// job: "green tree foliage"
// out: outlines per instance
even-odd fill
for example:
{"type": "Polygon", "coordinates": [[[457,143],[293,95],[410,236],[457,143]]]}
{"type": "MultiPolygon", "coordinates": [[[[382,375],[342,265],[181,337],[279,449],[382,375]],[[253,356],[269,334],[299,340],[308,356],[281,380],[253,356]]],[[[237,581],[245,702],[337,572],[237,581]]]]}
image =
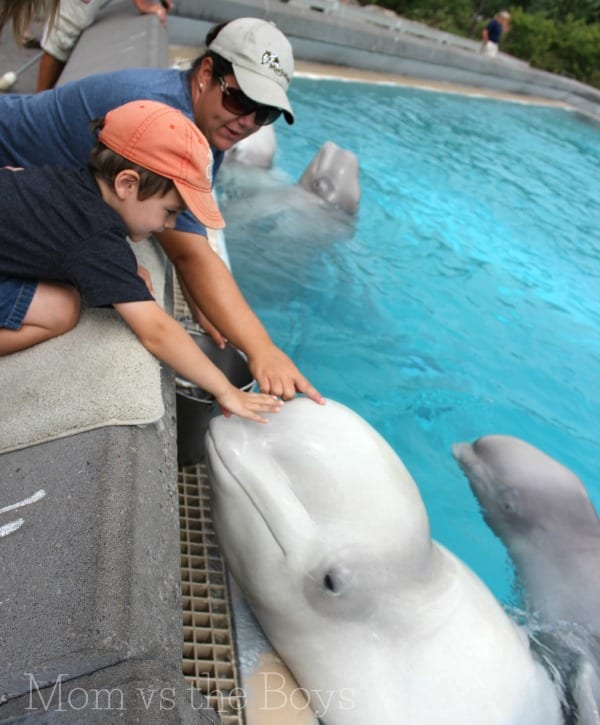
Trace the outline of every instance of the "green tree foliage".
{"type": "Polygon", "coordinates": [[[502,36],[501,45],[503,51],[525,60],[535,67],[574,78],[590,85],[600,88],[600,0],[522,0],[522,4],[516,8],[497,0],[381,0],[377,2],[362,1],[362,5],[375,4],[394,10],[399,15],[431,25],[440,29],[477,39],[481,39],[481,32],[490,17],[508,6],[512,14],[510,31],[502,36]]]}
{"type": "Polygon", "coordinates": [[[563,21],[567,21],[569,18],[582,20],[585,24],[600,23],[600,0],[530,0],[521,7],[527,12],[532,14],[541,13],[546,17],[554,20],[563,21]]]}
{"type": "Polygon", "coordinates": [[[600,23],[588,24],[581,20],[568,15],[565,20],[560,21],[551,19],[541,12],[529,13],[518,10],[513,13],[510,32],[503,43],[503,50],[516,56],[528,60],[532,66],[575,78],[588,84],[600,87],[600,23]]]}

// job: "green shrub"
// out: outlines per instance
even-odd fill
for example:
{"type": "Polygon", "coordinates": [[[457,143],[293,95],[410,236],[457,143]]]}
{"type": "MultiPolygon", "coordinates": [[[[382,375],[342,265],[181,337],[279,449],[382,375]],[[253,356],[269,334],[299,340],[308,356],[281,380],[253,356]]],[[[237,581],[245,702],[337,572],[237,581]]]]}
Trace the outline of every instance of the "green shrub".
{"type": "Polygon", "coordinates": [[[506,52],[528,61],[532,66],[574,78],[588,84],[600,87],[600,24],[587,24],[583,21],[569,17],[564,21],[557,21],[550,19],[540,12],[532,14],[517,10],[512,13],[511,29],[502,40],[502,49],[506,52]]]}

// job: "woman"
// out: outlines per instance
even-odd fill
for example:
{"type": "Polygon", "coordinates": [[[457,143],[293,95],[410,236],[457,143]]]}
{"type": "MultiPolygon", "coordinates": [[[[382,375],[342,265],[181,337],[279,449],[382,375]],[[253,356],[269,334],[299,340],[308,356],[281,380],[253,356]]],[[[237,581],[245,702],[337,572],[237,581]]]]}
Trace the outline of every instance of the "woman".
{"type": "MultiPolygon", "coordinates": [[[[288,123],[293,123],[293,112],[286,93],[294,71],[292,48],[284,35],[272,24],[256,18],[240,18],[213,29],[207,36],[207,49],[188,72],[174,69],[129,69],[90,76],[42,93],[30,95],[5,95],[0,98],[0,165],[22,166],[47,164],[74,166],[85,165],[94,140],[88,129],[90,121],[103,116],[111,109],[133,100],[145,98],[162,102],[177,108],[194,121],[207,138],[214,154],[213,177],[222,161],[224,152],[282,114],[288,123]]],[[[290,399],[299,391],[319,402],[324,399],[282,351],[275,346],[265,329],[244,299],[228,268],[208,243],[205,228],[189,214],[181,214],[176,227],[156,235],[177,270],[193,314],[221,345],[226,338],[247,355],[249,366],[262,391],[290,399]]]]}

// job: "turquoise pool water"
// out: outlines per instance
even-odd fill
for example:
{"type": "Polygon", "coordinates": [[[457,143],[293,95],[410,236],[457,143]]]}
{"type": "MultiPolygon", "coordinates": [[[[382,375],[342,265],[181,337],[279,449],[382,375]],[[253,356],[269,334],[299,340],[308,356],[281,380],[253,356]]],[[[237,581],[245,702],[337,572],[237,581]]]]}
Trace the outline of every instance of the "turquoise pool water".
{"type": "MultiPolygon", "coordinates": [[[[233,270],[247,298],[273,336],[324,394],[351,406],[379,430],[400,455],[418,483],[430,517],[434,537],[468,562],[502,601],[513,604],[512,571],[503,548],[485,524],[464,477],[450,454],[451,443],[500,432],[524,438],[571,468],[583,480],[600,510],[599,446],[600,401],[600,126],[561,110],[394,87],[324,80],[296,79],[291,94],[298,120],[293,128],[278,122],[276,167],[288,183],[295,182],[323,142],[329,139],[359,155],[362,198],[355,233],[347,239],[322,238],[309,217],[296,219],[283,235],[277,225],[236,219],[225,232],[233,270]]],[[[253,205],[258,217],[264,199],[253,205]]]]}

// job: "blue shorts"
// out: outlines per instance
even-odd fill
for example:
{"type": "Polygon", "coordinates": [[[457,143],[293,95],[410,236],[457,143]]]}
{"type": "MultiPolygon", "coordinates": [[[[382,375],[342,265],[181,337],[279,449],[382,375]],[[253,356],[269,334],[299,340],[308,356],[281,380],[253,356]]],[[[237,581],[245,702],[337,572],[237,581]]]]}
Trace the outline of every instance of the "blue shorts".
{"type": "Polygon", "coordinates": [[[0,327],[16,330],[20,329],[21,325],[30,305],[37,286],[37,281],[29,279],[22,279],[0,275],[0,327]]]}

